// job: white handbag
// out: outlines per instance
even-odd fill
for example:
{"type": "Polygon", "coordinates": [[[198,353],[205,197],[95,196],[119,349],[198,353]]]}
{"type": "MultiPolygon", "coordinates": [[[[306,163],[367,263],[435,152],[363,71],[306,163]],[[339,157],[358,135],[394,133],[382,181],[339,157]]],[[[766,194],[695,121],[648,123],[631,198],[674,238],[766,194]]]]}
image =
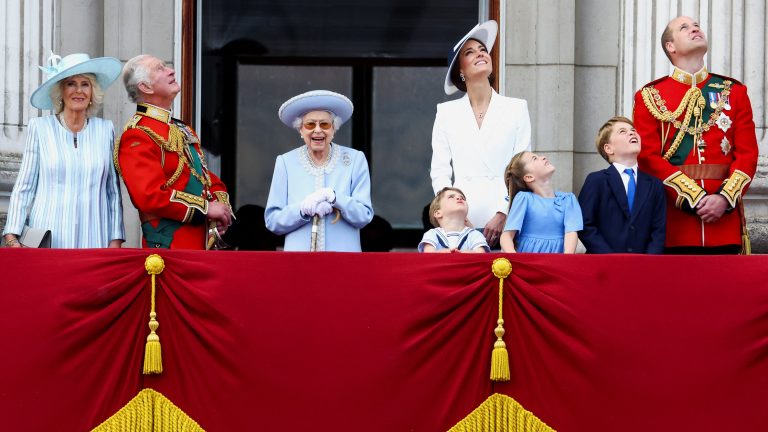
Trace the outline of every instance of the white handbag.
{"type": "Polygon", "coordinates": [[[33,248],[51,248],[51,231],[37,228],[32,228],[28,226],[25,226],[19,239],[19,241],[23,246],[33,248]]]}

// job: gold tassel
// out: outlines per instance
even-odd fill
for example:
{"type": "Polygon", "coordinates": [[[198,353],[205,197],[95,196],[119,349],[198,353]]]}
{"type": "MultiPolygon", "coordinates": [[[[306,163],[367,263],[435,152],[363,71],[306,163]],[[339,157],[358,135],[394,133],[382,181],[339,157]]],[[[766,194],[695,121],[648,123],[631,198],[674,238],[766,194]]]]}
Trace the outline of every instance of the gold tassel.
{"type": "Polygon", "coordinates": [[[503,283],[505,278],[511,274],[512,268],[511,264],[507,258],[497,258],[492,265],[492,272],[499,280],[499,288],[498,315],[497,326],[493,332],[497,336],[492,353],[492,359],[490,377],[491,381],[510,381],[510,376],[509,357],[503,337],[505,333],[503,315],[503,283]]]}
{"type": "Polygon", "coordinates": [[[145,262],[145,267],[147,271],[151,276],[151,304],[150,319],[149,323],[150,333],[147,337],[143,369],[143,374],[147,375],[152,374],[158,374],[162,373],[162,360],[161,347],[159,337],[156,332],[159,326],[156,311],[156,275],[161,273],[164,269],[164,261],[158,254],[153,254],[148,256],[145,262]]]}

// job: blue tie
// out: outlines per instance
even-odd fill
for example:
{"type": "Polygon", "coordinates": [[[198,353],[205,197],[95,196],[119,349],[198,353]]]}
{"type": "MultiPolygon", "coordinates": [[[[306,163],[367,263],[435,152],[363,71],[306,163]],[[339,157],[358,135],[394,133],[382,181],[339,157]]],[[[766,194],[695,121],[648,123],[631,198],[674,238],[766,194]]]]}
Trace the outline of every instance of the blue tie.
{"type": "Polygon", "coordinates": [[[628,168],[623,171],[629,176],[629,180],[627,190],[627,197],[629,208],[631,214],[636,188],[636,184],[634,176],[634,172],[632,168],[628,168]]]}

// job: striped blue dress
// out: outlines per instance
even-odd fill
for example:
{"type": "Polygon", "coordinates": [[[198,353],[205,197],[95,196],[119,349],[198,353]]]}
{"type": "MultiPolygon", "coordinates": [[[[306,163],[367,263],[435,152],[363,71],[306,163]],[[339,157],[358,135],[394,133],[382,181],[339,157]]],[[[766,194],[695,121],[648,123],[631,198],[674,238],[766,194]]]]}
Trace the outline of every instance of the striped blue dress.
{"type": "Polygon", "coordinates": [[[111,159],[114,142],[113,122],[99,118],[90,118],[84,129],[77,134],[77,147],[74,146],[74,135],[60,124],[54,115],[30,119],[22,162],[10,200],[7,221],[3,234],[20,234],[25,224],[32,227],[51,230],[53,248],[98,248],[107,247],[111,239],[125,239],[119,181],[111,159]]]}

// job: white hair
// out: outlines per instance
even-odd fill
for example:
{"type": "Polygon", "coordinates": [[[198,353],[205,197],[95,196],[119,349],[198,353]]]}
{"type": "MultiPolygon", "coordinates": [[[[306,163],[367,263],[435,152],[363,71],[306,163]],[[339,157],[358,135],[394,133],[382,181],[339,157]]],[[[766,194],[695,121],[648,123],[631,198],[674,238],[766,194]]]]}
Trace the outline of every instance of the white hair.
{"type": "Polygon", "coordinates": [[[139,84],[144,83],[149,85],[153,84],[150,80],[150,71],[145,64],[145,60],[153,56],[146,54],[141,54],[127,61],[123,69],[123,82],[129,98],[132,102],[136,103],[141,102],[141,93],[138,88],[139,84]]]}
{"type": "MultiPolygon", "coordinates": [[[[332,118],[332,123],[335,131],[338,131],[343,123],[341,118],[330,111],[322,110],[316,110],[318,111],[322,111],[326,112],[330,114],[332,118]]],[[[303,123],[303,119],[306,113],[300,117],[298,117],[292,122],[293,127],[299,131],[301,130],[303,123]]]]}

